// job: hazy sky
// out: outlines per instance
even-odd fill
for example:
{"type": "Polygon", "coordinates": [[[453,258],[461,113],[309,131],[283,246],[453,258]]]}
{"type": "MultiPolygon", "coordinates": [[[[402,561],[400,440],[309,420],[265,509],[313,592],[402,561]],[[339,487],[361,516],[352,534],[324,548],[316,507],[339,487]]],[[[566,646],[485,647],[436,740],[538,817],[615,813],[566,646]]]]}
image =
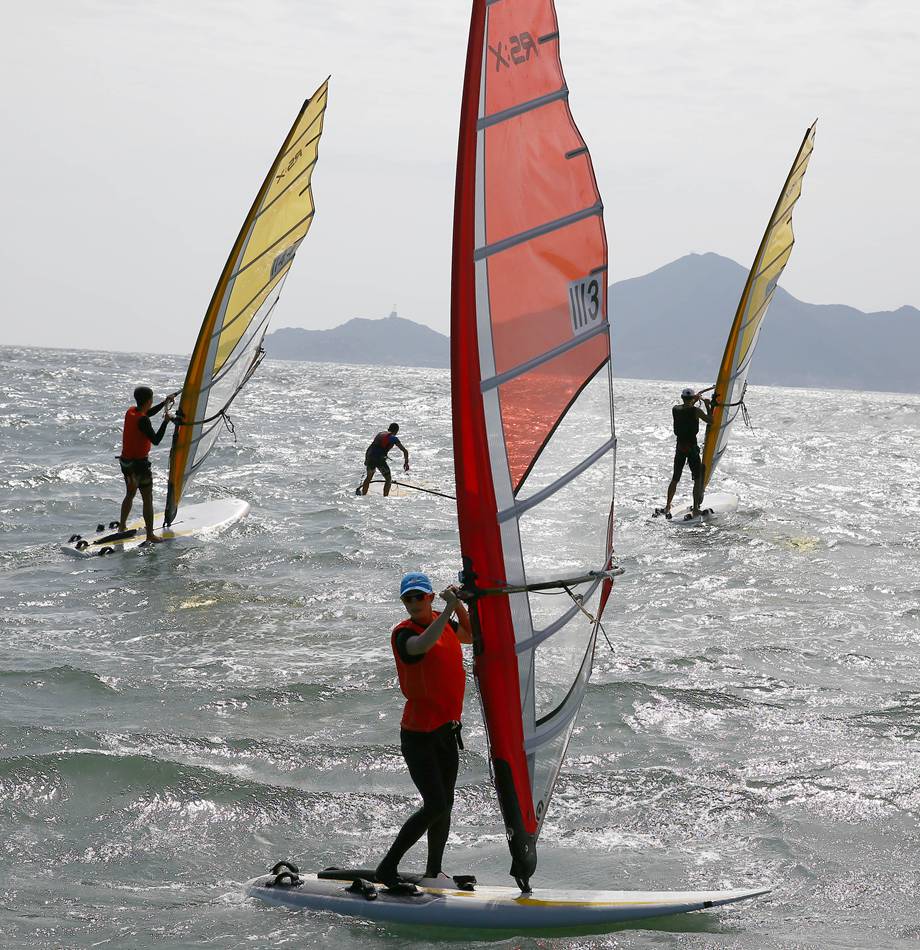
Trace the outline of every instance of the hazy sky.
{"type": "MultiPolygon", "coordinates": [[[[0,248],[4,301],[2,343],[187,352],[240,223],[302,100],[332,73],[326,125],[313,182],[318,213],[276,310],[275,326],[330,327],[354,316],[383,317],[396,303],[400,314],[446,331],[449,317],[450,244],[457,126],[469,14],[466,0],[206,2],[202,0],[13,2],[4,0],[4,54],[0,61],[4,220],[0,248]]],[[[690,251],[717,251],[748,266],[806,126],[819,115],[816,147],[796,214],[797,245],[782,284],[807,302],[849,304],[871,311],[920,304],[916,276],[920,126],[920,4],[915,1],[791,0],[749,3],[744,0],[556,0],[572,111],[591,150],[605,203],[613,280],[640,275],[690,251]]]]}

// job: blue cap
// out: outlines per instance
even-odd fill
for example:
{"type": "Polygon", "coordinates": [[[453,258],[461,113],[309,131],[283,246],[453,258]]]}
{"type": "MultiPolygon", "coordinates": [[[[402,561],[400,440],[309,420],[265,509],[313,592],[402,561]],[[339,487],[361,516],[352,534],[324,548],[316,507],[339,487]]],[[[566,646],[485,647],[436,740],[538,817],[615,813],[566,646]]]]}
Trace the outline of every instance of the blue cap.
{"type": "Polygon", "coordinates": [[[400,586],[400,597],[411,591],[420,591],[426,593],[433,593],[432,583],[426,574],[418,572],[410,572],[403,576],[400,586]]]}

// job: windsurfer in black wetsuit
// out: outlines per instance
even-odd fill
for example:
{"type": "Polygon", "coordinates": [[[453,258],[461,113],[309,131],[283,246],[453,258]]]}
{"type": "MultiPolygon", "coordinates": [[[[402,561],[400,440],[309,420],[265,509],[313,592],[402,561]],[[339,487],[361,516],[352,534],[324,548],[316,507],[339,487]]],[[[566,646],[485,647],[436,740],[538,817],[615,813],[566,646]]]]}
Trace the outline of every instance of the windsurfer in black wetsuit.
{"type": "Polygon", "coordinates": [[[397,436],[400,426],[396,423],[391,423],[387,431],[378,433],[366,450],[365,457],[366,479],[355,491],[355,495],[367,495],[375,470],[380,471],[384,478],[383,496],[389,496],[392,482],[392,475],[387,460],[387,454],[391,448],[396,447],[404,454],[404,471],[409,471],[409,453],[397,436]]]}
{"type": "Polygon", "coordinates": [[[689,387],[685,387],[681,393],[681,404],[672,407],[673,427],[677,442],[675,450],[673,473],[667,492],[666,506],[662,509],[656,509],[655,515],[663,514],[670,520],[672,502],[685,465],[689,466],[694,482],[692,516],[700,515],[704,489],[704,473],[697,438],[700,420],[708,424],[711,420],[710,407],[710,399],[701,400],[706,408],[705,412],[696,405],[701,396],[689,387]]]}

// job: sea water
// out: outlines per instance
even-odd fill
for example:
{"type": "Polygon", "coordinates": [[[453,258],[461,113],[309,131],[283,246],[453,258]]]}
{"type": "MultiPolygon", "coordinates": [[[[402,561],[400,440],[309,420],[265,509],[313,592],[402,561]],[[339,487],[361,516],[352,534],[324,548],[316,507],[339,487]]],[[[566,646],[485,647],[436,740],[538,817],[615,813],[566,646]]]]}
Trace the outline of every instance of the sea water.
{"type": "MultiPolygon", "coordinates": [[[[122,417],[134,385],[146,381],[160,394],[178,387],[185,361],[171,357],[2,347],[0,407],[0,945],[7,947],[416,947],[473,940],[264,907],[242,897],[241,883],[285,857],[305,868],[375,864],[417,801],[397,747],[401,703],[387,634],[403,614],[396,589],[402,571],[421,569],[446,586],[459,568],[455,510],[451,501],[424,494],[408,499],[355,498],[365,447],[376,431],[398,420],[416,478],[453,492],[449,385],[444,371],[267,361],[231,410],[237,441],[227,432],[187,498],[243,497],[252,513],[216,540],[187,542],[83,561],[60,552],[61,541],[116,518],[124,486],[116,462],[122,417]]],[[[776,885],[772,896],[732,908],[636,926],[599,936],[505,939],[506,947],[881,948],[919,945],[920,787],[920,396],[750,387],[753,431],[738,427],[713,486],[739,495],[739,512],[721,524],[681,530],[648,517],[663,500],[672,460],[670,407],[686,382],[619,380],[615,399],[619,436],[615,542],[624,574],[608,607],[592,680],[541,837],[536,885],[581,888],[692,889],[776,885]]],[[[457,800],[445,868],[508,884],[509,857],[488,773],[483,730],[471,683],[457,800]]],[[[152,453],[159,501],[164,491],[168,439],[152,453]]]]}

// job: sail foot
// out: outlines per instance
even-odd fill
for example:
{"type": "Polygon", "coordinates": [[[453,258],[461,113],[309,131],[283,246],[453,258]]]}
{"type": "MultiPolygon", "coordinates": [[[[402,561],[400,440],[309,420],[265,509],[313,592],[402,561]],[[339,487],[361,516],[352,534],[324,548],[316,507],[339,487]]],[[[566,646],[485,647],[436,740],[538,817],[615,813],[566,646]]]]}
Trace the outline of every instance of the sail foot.
{"type": "Polygon", "coordinates": [[[493,778],[505,826],[507,839],[512,857],[511,874],[523,891],[530,892],[529,880],[537,868],[536,836],[526,830],[516,791],[511,767],[505,760],[492,757],[493,778]]]}

